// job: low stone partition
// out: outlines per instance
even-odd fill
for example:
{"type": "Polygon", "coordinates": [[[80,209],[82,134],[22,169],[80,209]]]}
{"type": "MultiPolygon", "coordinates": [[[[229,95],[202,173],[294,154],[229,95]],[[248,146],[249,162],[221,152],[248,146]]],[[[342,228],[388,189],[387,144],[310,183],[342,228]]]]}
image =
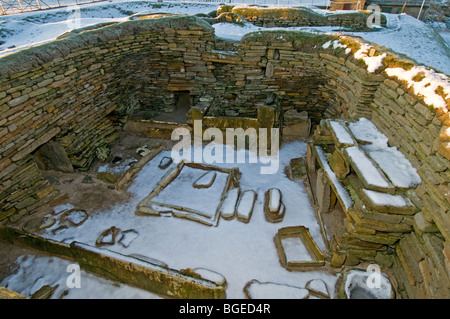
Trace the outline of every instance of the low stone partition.
{"type": "Polygon", "coordinates": [[[103,277],[152,292],[168,298],[195,299],[222,299],[226,297],[226,283],[220,284],[204,278],[192,271],[185,271],[172,269],[165,267],[160,263],[152,263],[136,257],[123,255],[106,249],[99,248],[79,242],[73,242],[68,244],[48,239],[12,228],[0,226],[0,240],[19,245],[70,260],[78,263],[81,269],[103,277]]]}
{"type": "Polygon", "coordinates": [[[149,263],[131,256],[125,256],[118,253],[84,244],[76,242],[71,242],[71,248],[73,253],[81,268],[109,279],[127,284],[159,294],[169,298],[194,299],[225,299],[225,287],[217,284],[209,280],[198,277],[190,276],[179,271],[163,267],[159,265],[149,263]]]}
{"type": "MultiPolygon", "coordinates": [[[[254,25],[262,27],[286,27],[309,26],[334,26],[348,28],[354,30],[370,30],[367,26],[367,20],[371,12],[363,11],[344,13],[321,14],[308,8],[302,7],[278,7],[276,8],[259,5],[239,5],[235,6],[229,5],[221,5],[217,12],[220,13],[230,12],[239,15],[254,25]]],[[[386,17],[381,14],[381,25],[386,25],[386,17]]]]}

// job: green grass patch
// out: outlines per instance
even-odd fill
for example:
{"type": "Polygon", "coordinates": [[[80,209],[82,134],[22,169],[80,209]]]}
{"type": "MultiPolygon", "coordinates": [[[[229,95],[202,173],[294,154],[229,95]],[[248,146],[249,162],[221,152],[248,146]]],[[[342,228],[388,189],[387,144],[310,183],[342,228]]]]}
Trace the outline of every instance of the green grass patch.
{"type": "Polygon", "coordinates": [[[402,68],[406,70],[410,70],[416,65],[410,60],[405,59],[391,53],[387,52],[387,56],[384,58],[383,63],[386,68],[402,68]]]}
{"type": "Polygon", "coordinates": [[[422,81],[425,77],[425,73],[424,72],[420,72],[418,73],[413,77],[412,78],[413,81],[418,82],[422,81]]]}
{"type": "Polygon", "coordinates": [[[216,14],[219,15],[226,12],[232,12],[232,9],[236,6],[232,5],[220,5],[218,9],[217,10],[216,14]]]}
{"type": "Polygon", "coordinates": [[[229,12],[226,12],[222,13],[215,19],[217,23],[223,23],[221,22],[230,23],[236,24],[242,26],[244,25],[244,21],[242,17],[239,15],[235,13],[229,12]]]}
{"type": "Polygon", "coordinates": [[[318,14],[311,10],[304,8],[272,8],[268,9],[255,6],[240,6],[232,8],[232,12],[240,15],[249,21],[253,18],[262,18],[284,20],[299,20],[304,18],[318,21],[327,19],[323,16],[318,14]]]}
{"type": "Polygon", "coordinates": [[[242,43],[251,42],[259,42],[263,45],[270,45],[275,42],[292,42],[294,49],[300,49],[305,52],[309,52],[318,47],[323,45],[327,41],[336,39],[332,35],[312,33],[301,31],[272,30],[271,30],[261,31],[252,32],[244,36],[241,41],[242,43]]]}

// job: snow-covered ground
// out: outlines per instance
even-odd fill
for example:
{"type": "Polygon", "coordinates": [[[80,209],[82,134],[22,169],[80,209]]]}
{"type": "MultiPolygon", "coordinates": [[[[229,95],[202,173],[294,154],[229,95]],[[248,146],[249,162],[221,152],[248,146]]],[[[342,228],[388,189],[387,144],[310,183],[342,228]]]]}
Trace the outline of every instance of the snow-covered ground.
{"type": "Polygon", "coordinates": [[[60,35],[68,31],[86,26],[115,21],[118,22],[126,21],[130,15],[142,11],[161,12],[181,14],[186,14],[207,13],[217,9],[218,3],[159,3],[155,1],[115,1],[113,2],[106,2],[87,4],[80,6],[73,6],[43,11],[37,11],[5,16],[0,16],[0,56],[7,54],[32,46],[37,45],[54,40],[60,35]]]}
{"type": "MultiPolygon", "coordinates": [[[[25,11],[29,11],[41,9],[57,8],[58,7],[92,3],[99,2],[105,2],[105,0],[47,0],[43,1],[35,0],[30,0],[23,4],[22,7],[23,11],[20,8],[19,1],[15,0],[3,4],[4,13],[1,9],[0,14],[16,14],[25,11]]],[[[226,4],[252,4],[265,5],[272,4],[270,5],[296,6],[300,5],[305,6],[322,6],[326,7],[330,5],[330,0],[227,0],[226,4]]],[[[188,1],[184,0],[179,1],[173,0],[169,2],[197,3],[196,2],[218,3],[223,3],[226,1],[218,0],[199,0],[195,1],[189,0],[188,1]]],[[[124,1],[122,0],[109,0],[109,2],[115,1],[124,1]]]]}
{"type": "Polygon", "coordinates": [[[450,48],[450,30],[442,30],[444,31],[439,31],[440,36],[443,38],[448,48],[450,48]]]}
{"type": "Polygon", "coordinates": [[[18,292],[27,297],[31,297],[35,292],[45,285],[53,287],[57,286],[52,296],[53,299],[63,298],[66,299],[156,299],[160,297],[152,293],[105,279],[86,272],[81,269],[80,276],[80,284],[79,288],[69,288],[67,282],[72,283],[70,276],[74,273],[69,266],[74,264],[64,259],[53,257],[30,255],[23,255],[18,258],[16,262],[19,267],[16,272],[5,278],[0,284],[2,287],[6,286],[11,290],[18,292]]]}
{"type": "MultiPolygon", "coordinates": [[[[217,9],[219,4],[215,2],[189,2],[185,3],[177,2],[135,1],[118,0],[113,2],[101,2],[78,6],[4,16],[0,16],[0,56],[11,53],[24,48],[54,40],[60,35],[69,30],[103,22],[124,21],[132,14],[140,12],[161,12],[183,14],[208,13],[217,9]]],[[[447,32],[437,32],[430,26],[406,14],[399,15],[387,14],[388,26],[376,32],[345,32],[336,27],[300,27],[288,28],[292,30],[302,30],[314,32],[325,32],[345,34],[360,36],[366,40],[385,46],[399,53],[405,54],[418,62],[435,68],[446,74],[450,74],[450,56],[449,49],[442,37],[450,41],[447,32]]],[[[239,40],[246,34],[250,32],[264,29],[248,23],[242,26],[219,23],[214,25],[218,37],[239,40]]],[[[292,0],[291,6],[300,3],[319,5],[316,1],[323,0],[292,0]]],[[[317,13],[329,14],[329,12],[321,9],[314,9],[317,13]]],[[[235,1],[244,4],[247,1],[235,1]]],[[[280,5],[286,4],[280,1],[280,5]]]]}
{"type": "MultiPolygon", "coordinates": [[[[44,236],[55,240],[67,242],[77,241],[94,245],[98,237],[104,230],[114,226],[124,231],[134,229],[138,234],[126,248],[119,243],[104,247],[123,254],[138,254],[162,261],[173,269],[198,268],[205,268],[222,274],[228,282],[227,298],[245,298],[243,289],[248,282],[254,279],[263,282],[270,282],[302,288],[312,279],[321,279],[326,283],[330,292],[334,291],[336,281],[339,277],[324,270],[300,272],[290,272],[281,266],[274,241],[274,237],[280,227],[303,225],[308,228],[311,235],[321,250],[325,252],[325,245],[319,225],[303,184],[288,179],[284,172],[284,167],[289,164],[291,158],[306,156],[306,143],[297,141],[286,144],[280,150],[280,165],[277,173],[262,175],[259,168],[268,164],[258,163],[233,163],[213,164],[222,167],[238,167],[242,175],[239,182],[242,190],[251,189],[258,193],[250,221],[245,223],[236,219],[228,220],[220,219],[218,225],[210,227],[194,221],[170,216],[140,216],[135,214],[136,207],[153,189],[165,173],[177,164],[173,163],[167,169],[159,169],[158,165],[163,157],[171,155],[169,151],[162,152],[149,162],[137,176],[128,190],[132,195],[129,201],[102,212],[97,212],[88,218],[81,226],[62,229],[53,233],[62,223],[58,222],[46,231],[44,236]],[[282,194],[282,201],[286,208],[285,216],[280,223],[267,222],[264,215],[264,193],[271,188],[278,188],[282,194]]],[[[34,281],[43,276],[41,271],[50,260],[37,258],[32,262],[19,260],[21,270],[7,278],[0,285],[8,283],[10,288],[29,295],[31,287],[37,286],[34,281]],[[35,276],[31,267],[37,267],[35,276]]],[[[46,274],[40,283],[47,281],[60,283],[61,291],[66,288],[65,281],[68,276],[65,261],[54,261],[59,268],[50,274],[46,274]]],[[[86,275],[89,286],[101,281],[100,287],[91,292],[87,290],[83,292],[83,298],[95,298],[104,287],[104,294],[108,296],[110,283],[82,273],[82,283],[86,275]]],[[[148,296],[142,292],[126,287],[124,295],[140,298],[148,296]]],[[[184,202],[181,189],[178,195],[175,191],[172,198],[178,200],[177,205],[183,206],[184,202]]],[[[61,212],[77,204],[70,203],[55,207],[55,212],[61,212]]],[[[81,291],[68,296],[79,297],[81,291]]],[[[112,297],[120,292],[112,290],[112,297]]],[[[224,155],[231,149],[225,148],[224,155]]],[[[246,155],[248,160],[248,151],[243,151],[246,155]]]]}

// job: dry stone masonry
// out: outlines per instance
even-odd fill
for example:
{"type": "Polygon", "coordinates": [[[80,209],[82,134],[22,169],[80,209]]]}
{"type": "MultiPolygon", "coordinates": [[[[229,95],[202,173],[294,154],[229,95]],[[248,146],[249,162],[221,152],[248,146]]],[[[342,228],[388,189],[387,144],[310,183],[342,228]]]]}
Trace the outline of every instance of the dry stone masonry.
{"type": "MultiPolygon", "coordinates": [[[[239,5],[235,6],[229,5],[223,5],[218,8],[218,13],[230,12],[238,15],[256,26],[269,27],[285,27],[308,26],[334,26],[358,30],[364,30],[368,29],[366,21],[370,13],[365,11],[324,15],[304,7],[291,8],[287,7],[279,8],[270,8],[260,5],[239,5]]],[[[381,15],[381,24],[386,25],[386,19],[384,15],[381,15]]]]}
{"type": "MultiPolygon", "coordinates": [[[[286,127],[286,136],[306,137],[313,127],[313,143],[309,145],[308,169],[317,175],[315,188],[319,197],[330,199],[316,204],[319,211],[325,214],[336,196],[346,214],[343,231],[336,235],[334,265],[362,260],[373,261],[394,270],[401,296],[407,298],[448,298],[450,283],[450,131],[448,79],[432,93],[439,105],[416,92],[413,85],[392,70],[414,70],[415,64],[384,49],[355,38],[312,34],[296,31],[262,31],[248,34],[239,42],[229,42],[215,38],[214,30],[207,21],[197,17],[175,16],[130,21],[70,34],[59,40],[0,58],[0,222],[14,222],[62,196],[43,177],[42,170],[48,168],[70,171],[88,170],[96,158],[104,158],[126,122],[140,114],[157,114],[174,111],[179,94],[188,94],[192,100],[191,119],[203,119],[206,125],[253,127],[286,127]],[[417,172],[421,182],[410,185],[396,184],[388,172],[377,164],[376,153],[367,151],[367,141],[352,132],[350,124],[361,118],[366,118],[388,139],[387,146],[396,148],[417,172]],[[368,164],[378,175],[377,180],[364,174],[368,164]],[[404,205],[392,205],[400,200],[404,205]]],[[[427,81],[427,73],[421,72],[412,82],[427,81]]],[[[261,25],[274,23],[255,17],[261,25]]],[[[309,18],[307,25],[317,24],[309,18]]],[[[126,184],[128,178],[118,184],[126,184]]]]}

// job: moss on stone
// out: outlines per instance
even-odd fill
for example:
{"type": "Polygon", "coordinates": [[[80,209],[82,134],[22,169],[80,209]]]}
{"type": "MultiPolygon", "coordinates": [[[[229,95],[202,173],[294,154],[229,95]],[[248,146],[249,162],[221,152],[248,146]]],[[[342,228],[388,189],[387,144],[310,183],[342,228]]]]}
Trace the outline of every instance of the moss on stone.
{"type": "Polygon", "coordinates": [[[418,82],[422,81],[425,77],[425,73],[424,72],[420,72],[418,73],[413,77],[412,78],[413,81],[418,82]]]}
{"type": "MultiPolygon", "coordinates": [[[[139,20],[158,19],[171,17],[175,17],[184,16],[180,14],[164,13],[153,13],[151,14],[147,14],[138,16],[134,16],[139,20]]],[[[131,20],[136,20],[134,19],[133,19],[131,20]]]]}
{"type": "Polygon", "coordinates": [[[214,11],[210,11],[209,13],[206,14],[210,17],[213,18],[217,17],[218,13],[217,10],[212,10],[214,11]]]}
{"type": "Polygon", "coordinates": [[[266,31],[258,31],[249,33],[243,37],[241,41],[242,43],[251,42],[259,42],[263,45],[270,45],[274,42],[292,42],[294,49],[300,49],[308,51],[308,50],[322,45],[326,42],[330,40],[334,40],[336,38],[334,36],[325,34],[319,34],[301,31],[270,30],[266,31]]]}
{"type": "Polygon", "coordinates": [[[414,62],[410,60],[406,59],[403,58],[397,55],[395,55],[391,53],[387,53],[387,56],[384,58],[383,63],[386,68],[395,68],[399,67],[405,69],[405,70],[409,70],[415,66],[414,62]]]}
{"type": "Polygon", "coordinates": [[[0,287],[0,299],[27,299],[26,297],[16,292],[10,290],[4,287],[0,287]]]}
{"type": "Polygon", "coordinates": [[[236,6],[232,5],[220,5],[216,12],[217,15],[219,15],[226,12],[232,12],[232,9],[236,6]]]}
{"type": "Polygon", "coordinates": [[[216,20],[216,23],[223,23],[221,22],[231,23],[243,26],[244,24],[244,19],[239,15],[235,13],[229,12],[223,12],[225,13],[221,13],[215,20],[216,20]]]}
{"type": "Polygon", "coordinates": [[[256,18],[264,18],[284,20],[312,19],[317,20],[321,20],[325,21],[327,18],[309,9],[305,8],[293,8],[289,7],[279,8],[267,8],[256,6],[237,6],[232,9],[232,12],[240,15],[247,19],[256,18]]]}

